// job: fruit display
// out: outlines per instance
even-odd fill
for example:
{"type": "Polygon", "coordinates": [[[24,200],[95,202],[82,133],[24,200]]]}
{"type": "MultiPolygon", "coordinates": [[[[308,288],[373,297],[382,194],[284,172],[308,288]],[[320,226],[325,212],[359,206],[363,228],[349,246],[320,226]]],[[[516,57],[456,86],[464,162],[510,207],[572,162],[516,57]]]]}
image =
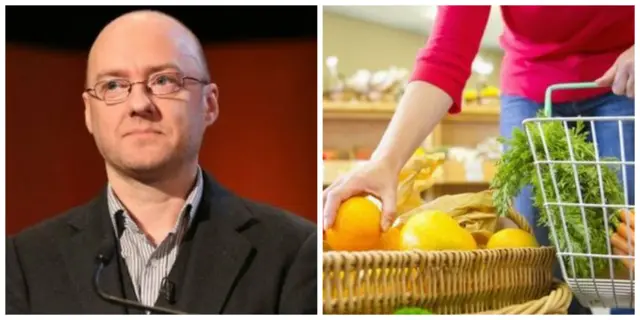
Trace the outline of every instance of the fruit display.
{"type": "MultiPolygon", "coordinates": [[[[328,56],[325,61],[326,74],[327,78],[324,93],[324,99],[328,101],[334,101],[349,102],[353,101],[366,102],[397,102],[402,95],[410,74],[408,69],[391,66],[387,69],[377,70],[360,69],[348,76],[340,70],[339,65],[340,59],[336,56],[328,56]]],[[[481,75],[474,87],[465,89],[462,96],[464,101],[469,102],[481,102],[485,99],[499,99],[501,92],[499,88],[489,84],[485,76],[481,75]]]]}
{"type": "Polygon", "coordinates": [[[339,206],[334,225],[326,230],[323,245],[323,313],[328,314],[426,314],[449,314],[472,313],[498,309],[539,299],[549,294],[553,279],[552,271],[555,255],[553,248],[539,245],[525,219],[511,209],[506,216],[500,216],[494,202],[494,189],[480,192],[444,195],[427,202],[419,195],[433,184],[433,174],[444,161],[444,154],[430,154],[419,148],[404,166],[398,177],[396,216],[388,230],[381,231],[382,210],[380,200],[370,196],[356,196],[345,201],[339,206]]]}
{"type": "Polygon", "coordinates": [[[446,195],[413,208],[397,216],[389,230],[376,232],[382,213],[377,200],[364,197],[355,197],[343,203],[337,215],[368,216],[371,221],[356,223],[354,218],[336,217],[337,224],[326,232],[325,251],[323,255],[323,297],[324,313],[391,314],[422,314],[422,308],[433,314],[450,314],[471,313],[497,309],[539,299],[548,294],[553,278],[551,270],[555,259],[555,251],[550,247],[540,247],[525,220],[512,211],[508,217],[499,217],[492,203],[492,190],[482,192],[446,195]],[[354,227],[349,234],[341,238],[334,235],[344,231],[344,220],[354,227]],[[360,213],[349,213],[356,202],[362,204],[360,213]],[[348,245],[340,242],[359,237],[363,238],[348,245]]]}
{"type": "Polygon", "coordinates": [[[497,99],[500,95],[500,91],[497,87],[493,86],[487,86],[481,89],[465,89],[463,92],[463,99],[468,102],[476,101],[482,98],[492,98],[497,99]]]}
{"type": "MultiPolygon", "coordinates": [[[[337,210],[335,222],[332,227],[325,231],[324,250],[354,251],[375,250],[379,249],[390,250],[396,249],[398,236],[394,229],[382,234],[380,227],[382,217],[380,201],[371,196],[357,196],[344,201],[337,210]]],[[[397,197],[396,212],[403,213],[424,203],[420,194],[434,183],[432,176],[435,171],[444,161],[444,154],[429,154],[420,148],[414,154],[399,173],[399,181],[397,197]]]]}
{"type": "Polygon", "coordinates": [[[346,201],[339,207],[334,225],[325,232],[326,251],[356,251],[379,250],[396,251],[417,250],[430,251],[520,248],[538,248],[539,244],[531,233],[521,229],[508,218],[498,216],[492,202],[492,191],[487,190],[482,192],[445,195],[430,202],[419,205],[397,216],[390,228],[384,232],[380,231],[380,222],[382,218],[382,211],[378,200],[371,197],[353,197],[346,201]]]}
{"type": "Polygon", "coordinates": [[[353,102],[351,101],[366,102],[395,102],[402,93],[409,74],[407,69],[392,66],[385,70],[379,70],[375,71],[364,69],[357,70],[355,73],[348,77],[341,73],[338,68],[339,57],[331,56],[326,59],[326,64],[328,79],[328,87],[324,93],[324,99],[330,101],[353,102]]]}
{"type": "Polygon", "coordinates": [[[516,225],[506,217],[500,217],[494,205],[494,192],[490,190],[476,193],[466,193],[441,196],[425,204],[421,193],[434,184],[434,173],[444,163],[445,153],[428,153],[422,148],[418,148],[400,171],[398,178],[396,217],[389,229],[383,232],[380,229],[382,214],[380,201],[372,196],[357,196],[344,201],[338,208],[334,225],[325,231],[323,245],[324,251],[413,250],[469,250],[498,248],[539,247],[534,237],[524,230],[518,230],[516,225]],[[511,237],[515,240],[510,242],[503,240],[511,237]]]}
{"type": "Polygon", "coordinates": [[[340,149],[324,148],[322,152],[322,159],[325,160],[369,160],[373,152],[373,148],[369,148],[356,146],[350,149],[340,149]]]}
{"type": "Polygon", "coordinates": [[[499,217],[492,203],[493,191],[488,190],[483,192],[446,195],[413,208],[397,216],[389,230],[379,231],[382,214],[379,200],[367,197],[352,197],[339,207],[334,226],[326,231],[325,251],[323,255],[323,293],[324,313],[391,314],[422,314],[424,309],[433,314],[453,314],[478,312],[497,309],[538,299],[548,294],[553,278],[551,271],[556,254],[552,247],[540,247],[525,220],[512,211],[509,217],[499,217]]]}
{"type": "Polygon", "coordinates": [[[400,249],[445,250],[466,250],[507,248],[507,246],[500,245],[505,237],[516,237],[510,244],[509,248],[523,248],[540,247],[531,233],[520,229],[507,217],[499,217],[493,204],[493,192],[489,190],[476,193],[465,193],[442,196],[428,203],[422,205],[397,217],[391,228],[401,230],[402,238],[400,249]],[[414,242],[422,245],[409,245],[414,242]],[[418,240],[414,240],[417,236],[418,240]]]}

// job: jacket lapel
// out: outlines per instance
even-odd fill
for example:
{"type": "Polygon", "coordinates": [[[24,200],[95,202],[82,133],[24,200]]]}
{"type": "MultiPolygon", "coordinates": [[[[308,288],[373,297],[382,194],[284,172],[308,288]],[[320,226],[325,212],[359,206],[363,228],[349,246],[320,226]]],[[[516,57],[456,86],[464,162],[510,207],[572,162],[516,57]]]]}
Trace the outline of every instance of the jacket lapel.
{"type": "MultiPolygon", "coordinates": [[[[93,285],[94,272],[96,268],[96,257],[104,242],[109,237],[115,247],[115,236],[109,216],[106,200],[104,192],[100,197],[91,202],[69,220],[69,224],[73,234],[61,245],[63,258],[69,278],[78,295],[77,300],[83,310],[88,313],[109,314],[125,313],[125,309],[102,300],[95,291],[93,285]]],[[[117,296],[122,296],[122,290],[116,254],[113,259],[103,270],[100,277],[101,288],[108,293],[117,296]]]]}
{"type": "MultiPolygon", "coordinates": [[[[226,302],[234,287],[237,278],[241,276],[245,266],[250,263],[254,253],[254,249],[248,240],[241,234],[241,230],[253,221],[251,216],[237,198],[222,188],[206,174],[202,200],[191,229],[186,236],[178,256],[176,263],[169,276],[172,281],[177,284],[176,300],[177,304],[175,308],[192,313],[222,313],[226,302]]],[[[159,306],[168,304],[159,299],[159,306]]]]}
{"type": "MultiPolygon", "coordinates": [[[[238,198],[220,186],[208,175],[204,174],[204,182],[203,196],[191,228],[186,235],[175,264],[169,275],[169,280],[176,284],[176,306],[171,306],[160,294],[156,305],[185,311],[191,313],[222,313],[236,282],[251,261],[255,253],[252,244],[240,233],[255,221],[238,198]]],[[[97,254],[106,238],[110,236],[115,246],[115,235],[109,215],[105,189],[101,195],[86,206],[68,221],[73,234],[61,244],[62,255],[70,281],[77,294],[77,300],[84,313],[107,314],[138,313],[102,300],[94,290],[93,283],[97,254]]],[[[107,293],[116,296],[136,300],[130,291],[125,296],[122,282],[129,283],[128,272],[121,272],[121,268],[127,269],[123,263],[119,268],[117,259],[119,255],[115,255],[111,262],[103,269],[100,279],[101,288],[107,293]]]]}

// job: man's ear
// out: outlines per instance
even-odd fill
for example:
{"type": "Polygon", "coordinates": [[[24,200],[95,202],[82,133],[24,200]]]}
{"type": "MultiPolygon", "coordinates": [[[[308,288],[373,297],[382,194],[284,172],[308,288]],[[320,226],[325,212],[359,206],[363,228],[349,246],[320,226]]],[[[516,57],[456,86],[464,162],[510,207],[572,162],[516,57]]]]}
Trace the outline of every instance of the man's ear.
{"type": "Polygon", "coordinates": [[[91,98],[87,92],[83,92],[82,96],[85,108],[84,111],[85,121],[85,125],[87,129],[90,134],[93,134],[92,122],[92,118],[90,100],[91,98]]]}
{"type": "Polygon", "coordinates": [[[216,120],[218,116],[219,112],[219,108],[218,101],[219,93],[218,88],[216,84],[211,83],[206,87],[208,87],[206,92],[205,103],[206,107],[205,114],[205,122],[207,126],[213,124],[216,120]]]}

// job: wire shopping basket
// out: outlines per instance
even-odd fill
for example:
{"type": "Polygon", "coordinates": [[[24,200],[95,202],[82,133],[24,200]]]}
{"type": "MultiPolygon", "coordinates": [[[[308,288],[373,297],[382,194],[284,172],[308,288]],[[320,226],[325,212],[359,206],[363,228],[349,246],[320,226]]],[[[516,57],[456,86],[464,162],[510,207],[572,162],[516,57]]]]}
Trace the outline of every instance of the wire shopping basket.
{"type": "Polygon", "coordinates": [[[633,134],[625,136],[623,127],[634,125],[635,116],[597,117],[552,117],[551,99],[552,91],[597,88],[596,83],[562,83],[549,87],[545,94],[544,115],[523,121],[523,125],[533,157],[536,174],[534,188],[538,188],[534,200],[544,218],[543,222],[549,229],[552,243],[556,248],[559,265],[564,279],[582,305],[589,307],[622,308],[634,308],[634,221],[635,204],[633,198],[633,180],[634,166],[633,155],[626,155],[624,145],[627,138],[633,145],[633,134]]]}

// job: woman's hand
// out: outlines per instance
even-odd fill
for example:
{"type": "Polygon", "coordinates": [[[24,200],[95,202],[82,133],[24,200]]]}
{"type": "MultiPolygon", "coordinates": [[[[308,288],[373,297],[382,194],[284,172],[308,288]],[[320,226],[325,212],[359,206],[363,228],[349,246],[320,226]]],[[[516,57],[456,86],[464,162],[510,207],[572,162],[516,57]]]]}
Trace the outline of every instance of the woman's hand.
{"type": "Polygon", "coordinates": [[[326,189],[323,193],[323,208],[324,223],[323,225],[325,230],[333,225],[337,210],[341,203],[351,197],[361,195],[371,195],[381,200],[383,213],[381,225],[382,229],[386,230],[392,222],[395,214],[398,172],[395,171],[392,166],[381,160],[370,160],[339,179],[326,189]]]}
{"type": "Polygon", "coordinates": [[[378,198],[382,203],[382,217],[381,226],[383,230],[388,229],[395,218],[398,177],[405,163],[446,114],[453,102],[450,96],[443,90],[429,83],[420,81],[415,81],[408,84],[389,125],[376,149],[373,153],[370,160],[338,180],[323,192],[323,211],[324,221],[323,225],[325,230],[333,225],[337,209],[342,202],[353,196],[367,194],[378,198]]]}
{"type": "Polygon", "coordinates": [[[611,86],[613,94],[621,95],[625,95],[630,98],[634,98],[634,45],[621,54],[613,65],[607,71],[603,76],[596,80],[596,83],[600,86],[611,86]]]}

